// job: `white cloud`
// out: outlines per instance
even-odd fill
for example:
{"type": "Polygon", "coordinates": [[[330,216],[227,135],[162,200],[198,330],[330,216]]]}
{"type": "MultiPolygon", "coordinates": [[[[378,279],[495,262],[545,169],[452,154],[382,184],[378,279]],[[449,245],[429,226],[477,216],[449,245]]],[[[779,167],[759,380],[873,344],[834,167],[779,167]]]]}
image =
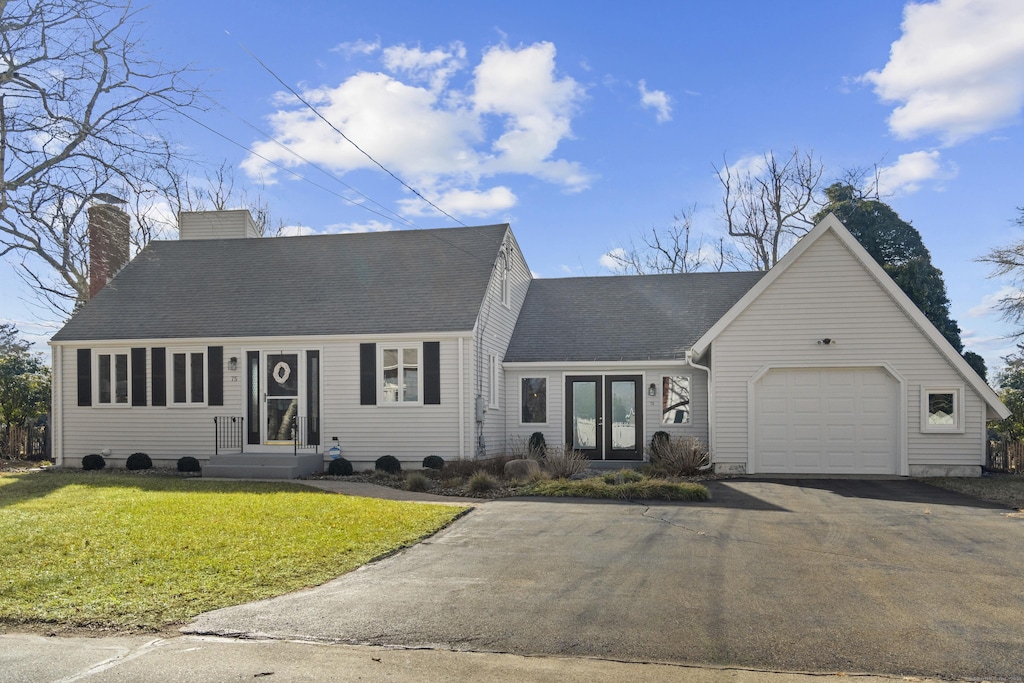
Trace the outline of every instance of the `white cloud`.
{"type": "MultiPolygon", "coordinates": [[[[316,106],[319,112],[378,161],[436,203],[450,206],[453,215],[480,216],[505,210],[516,203],[515,195],[505,186],[488,182],[500,174],[522,174],[551,182],[570,192],[587,188],[593,178],[578,162],[554,157],[558,144],[572,136],[571,123],[586,92],[571,77],[556,75],[554,44],[541,43],[513,48],[502,45],[488,49],[470,73],[462,44],[454,43],[448,47],[425,51],[418,47],[392,46],[381,50],[382,64],[389,73],[360,71],[337,85],[305,89],[301,94],[316,106]]],[[[279,93],[273,98],[278,110],[268,117],[274,136],[308,160],[342,174],[360,169],[379,170],[377,166],[288,93],[279,93]]],[[[243,161],[242,168],[249,175],[273,184],[277,170],[260,156],[287,167],[301,166],[304,162],[270,140],[253,144],[254,154],[243,161]]],[[[411,213],[421,212],[418,200],[402,199],[398,204],[411,213]]]]}
{"type": "Polygon", "coordinates": [[[741,157],[731,164],[727,164],[727,168],[732,175],[738,177],[748,176],[757,177],[761,175],[768,167],[767,161],[764,154],[752,154],[741,157]]]}
{"type": "Polygon", "coordinates": [[[880,168],[878,172],[878,193],[882,196],[889,196],[897,194],[910,194],[920,189],[922,182],[929,180],[944,180],[954,178],[958,170],[952,165],[942,166],[940,152],[934,151],[919,151],[900,155],[894,164],[880,168]]]}
{"type": "Polygon", "coordinates": [[[383,52],[383,64],[392,73],[405,73],[413,80],[428,83],[431,90],[436,92],[446,87],[451,77],[465,67],[466,50],[462,43],[454,42],[447,51],[440,48],[425,52],[419,47],[409,48],[403,45],[385,48],[383,52]]]}
{"type": "MultiPolygon", "coordinates": [[[[518,199],[508,187],[498,186],[485,191],[467,190],[451,190],[440,195],[428,197],[431,202],[450,214],[471,217],[492,215],[508,209],[516,205],[518,199]]],[[[408,216],[429,215],[434,213],[434,209],[418,198],[399,200],[402,214],[408,216]]]]}
{"type": "Polygon", "coordinates": [[[967,315],[973,318],[978,318],[1001,314],[997,307],[999,302],[1004,299],[1008,298],[1021,296],[1020,289],[1007,285],[994,292],[984,295],[980,303],[968,310],[967,315]]]}
{"type": "Polygon", "coordinates": [[[647,90],[646,84],[645,80],[639,80],[639,87],[642,106],[655,110],[656,114],[656,119],[658,123],[663,123],[671,120],[671,99],[663,90],[647,90]]]}
{"type": "Polygon", "coordinates": [[[932,133],[937,134],[947,144],[953,144],[1010,123],[1020,114],[1024,98],[1024,4],[1020,0],[941,0],[928,3],[910,3],[905,6],[901,37],[892,44],[889,61],[883,69],[870,71],[860,79],[871,84],[882,101],[899,103],[889,118],[890,130],[899,137],[909,139],[932,133]]]}
{"type": "Polygon", "coordinates": [[[310,227],[301,225],[290,225],[286,226],[281,226],[276,236],[283,237],[288,237],[303,236],[317,234],[317,231],[310,227]]]}
{"type": "Polygon", "coordinates": [[[395,226],[389,222],[385,223],[377,220],[371,220],[361,223],[343,223],[328,225],[324,231],[328,233],[341,234],[367,233],[376,232],[383,232],[395,230],[395,226]]]}
{"type": "Polygon", "coordinates": [[[623,248],[614,248],[600,257],[598,262],[601,267],[614,272],[621,272],[622,269],[618,260],[615,259],[625,257],[626,253],[623,248]]]}
{"type": "Polygon", "coordinates": [[[372,42],[361,40],[340,43],[329,51],[341,53],[350,58],[357,55],[370,55],[380,50],[381,44],[379,38],[372,42]]]}

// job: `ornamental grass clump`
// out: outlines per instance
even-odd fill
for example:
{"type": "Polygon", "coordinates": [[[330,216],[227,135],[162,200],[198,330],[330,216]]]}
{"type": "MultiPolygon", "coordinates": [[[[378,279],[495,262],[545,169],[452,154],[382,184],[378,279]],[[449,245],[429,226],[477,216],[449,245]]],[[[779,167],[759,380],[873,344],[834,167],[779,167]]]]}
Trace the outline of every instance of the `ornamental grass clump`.
{"type": "Polygon", "coordinates": [[[466,487],[471,493],[480,494],[489,492],[498,487],[498,481],[490,474],[483,470],[479,470],[470,477],[466,487]]]}
{"type": "Polygon", "coordinates": [[[429,480],[424,474],[417,472],[412,472],[406,475],[405,489],[412,492],[425,492],[429,490],[429,480]]]}
{"type": "Polygon", "coordinates": [[[709,454],[706,445],[700,440],[694,437],[673,437],[666,440],[653,440],[648,450],[651,471],[662,476],[673,477],[681,477],[692,476],[708,469],[709,465],[709,454]]]}
{"type": "Polygon", "coordinates": [[[546,448],[546,454],[542,462],[543,467],[553,479],[568,478],[587,469],[590,462],[586,455],[568,445],[563,446],[554,446],[546,448]]]}

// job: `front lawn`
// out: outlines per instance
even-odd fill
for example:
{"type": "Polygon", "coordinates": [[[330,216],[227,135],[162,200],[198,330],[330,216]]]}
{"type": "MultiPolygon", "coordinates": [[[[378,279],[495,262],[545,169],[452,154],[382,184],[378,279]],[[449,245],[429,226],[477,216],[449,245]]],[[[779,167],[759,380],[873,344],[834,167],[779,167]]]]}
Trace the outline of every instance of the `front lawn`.
{"type": "Polygon", "coordinates": [[[998,475],[973,478],[926,478],[921,480],[926,483],[982,499],[1006,505],[1019,510],[1024,509],[1024,475],[998,475]]]}
{"type": "Polygon", "coordinates": [[[319,491],[293,483],[232,482],[108,473],[38,472],[0,476],[0,623],[50,623],[76,627],[155,628],[182,621],[209,610],[277,595],[323,582],[438,531],[464,512],[465,508],[358,498],[319,491]]]}

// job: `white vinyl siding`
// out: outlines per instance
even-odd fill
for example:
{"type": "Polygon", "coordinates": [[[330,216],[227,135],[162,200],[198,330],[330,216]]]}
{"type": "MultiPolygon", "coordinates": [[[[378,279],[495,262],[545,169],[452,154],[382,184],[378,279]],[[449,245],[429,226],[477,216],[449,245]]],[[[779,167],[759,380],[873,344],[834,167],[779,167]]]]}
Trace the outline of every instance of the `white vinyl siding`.
{"type": "MultiPolygon", "coordinates": [[[[505,427],[508,418],[518,421],[515,398],[510,402],[507,396],[510,382],[502,362],[513,332],[532,277],[526,262],[512,234],[506,233],[507,275],[501,266],[501,256],[497,257],[494,272],[478,320],[474,348],[473,386],[471,396],[481,396],[487,406],[480,432],[483,436],[488,456],[505,453],[507,443],[505,427]],[[489,364],[491,354],[496,357],[494,402],[491,402],[490,388],[492,375],[489,364]]],[[[468,455],[479,454],[477,447],[478,424],[472,424],[473,448],[468,455]]]]}
{"type": "Polygon", "coordinates": [[[715,387],[716,430],[714,448],[715,464],[747,464],[749,448],[748,384],[756,374],[771,366],[840,367],[854,365],[889,365],[905,380],[900,443],[905,443],[909,466],[922,465],[958,466],[982,464],[985,405],[975,392],[965,388],[962,404],[964,434],[933,434],[921,432],[921,386],[963,385],[963,378],[838,238],[828,232],[820,237],[713,341],[711,362],[715,387]],[[816,341],[827,337],[836,341],[834,345],[820,345],[816,341]]]}
{"type": "Polygon", "coordinates": [[[708,433],[707,390],[706,373],[684,365],[623,364],[593,365],[568,364],[556,367],[545,366],[543,370],[533,367],[510,364],[506,366],[505,403],[517,407],[515,411],[509,413],[506,426],[509,439],[525,443],[533,432],[543,432],[547,445],[560,444],[565,440],[565,376],[570,375],[641,375],[643,379],[642,392],[644,429],[642,436],[644,446],[648,445],[655,431],[665,431],[672,436],[693,436],[707,443],[708,433]],[[662,424],[662,376],[689,377],[691,408],[689,423],[662,424]],[[547,423],[542,425],[521,422],[520,391],[522,379],[530,377],[547,377],[547,423]],[[647,395],[650,383],[656,384],[656,396],[647,395]]]}
{"type": "MultiPolygon", "coordinates": [[[[426,455],[437,454],[448,460],[457,459],[462,451],[472,456],[472,400],[465,386],[461,394],[465,403],[460,412],[459,397],[458,338],[433,336],[440,344],[440,405],[396,405],[385,409],[360,405],[359,344],[369,338],[325,341],[312,337],[281,340],[210,340],[208,344],[223,346],[225,359],[242,358],[235,370],[224,369],[224,406],[199,406],[185,410],[152,405],[151,354],[147,352],[147,406],[120,411],[77,406],[76,347],[61,347],[61,364],[53,370],[60,373],[62,450],[66,466],[80,467],[82,456],[110,448],[109,466],[123,467],[128,454],[142,450],[162,466],[173,466],[179,457],[190,455],[203,461],[214,454],[214,416],[246,416],[246,351],[287,349],[319,349],[321,380],[321,451],[330,447],[332,437],[338,437],[343,456],[364,467],[386,453],[398,457],[406,468],[418,467],[426,455]],[[460,413],[464,419],[461,432],[467,443],[460,452],[460,413]]],[[[148,342],[131,344],[135,346],[166,347],[168,365],[174,354],[205,346],[206,342],[185,346],[148,342]]],[[[462,378],[469,382],[471,344],[464,342],[462,378]]],[[[373,339],[379,346],[408,346],[413,340],[381,338],[373,339]]],[[[167,386],[170,394],[172,378],[168,373],[167,386]]]]}

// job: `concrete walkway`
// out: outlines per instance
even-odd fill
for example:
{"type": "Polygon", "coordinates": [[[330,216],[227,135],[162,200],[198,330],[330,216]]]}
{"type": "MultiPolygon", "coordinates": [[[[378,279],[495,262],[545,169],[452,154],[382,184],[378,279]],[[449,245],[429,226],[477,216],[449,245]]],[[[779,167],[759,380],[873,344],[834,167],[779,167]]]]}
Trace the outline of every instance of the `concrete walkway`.
{"type": "MultiPolygon", "coordinates": [[[[419,649],[401,649],[275,640],[243,640],[189,636],[167,638],[151,636],[111,637],[52,637],[19,633],[0,635],[0,676],[7,683],[91,683],[114,680],[129,683],[158,680],[166,683],[245,680],[332,682],[342,680],[383,680],[415,683],[441,681],[616,683],[623,681],[706,683],[812,683],[855,679],[859,683],[892,683],[906,678],[838,673],[829,675],[777,672],[731,667],[702,667],[665,663],[622,662],[587,658],[545,657],[419,649]]],[[[914,682],[939,683],[934,679],[913,678],[914,682]]]]}

